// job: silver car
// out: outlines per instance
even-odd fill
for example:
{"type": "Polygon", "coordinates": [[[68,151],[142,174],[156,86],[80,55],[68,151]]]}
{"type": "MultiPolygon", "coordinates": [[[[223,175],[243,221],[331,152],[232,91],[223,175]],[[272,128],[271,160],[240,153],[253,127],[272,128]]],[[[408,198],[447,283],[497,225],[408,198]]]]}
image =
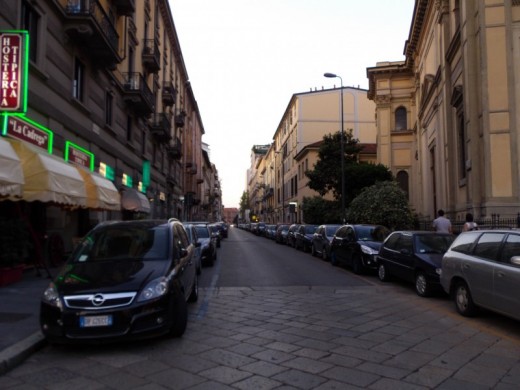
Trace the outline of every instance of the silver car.
{"type": "Polygon", "coordinates": [[[453,243],[443,257],[442,262],[442,270],[440,279],[443,289],[453,297],[457,311],[464,316],[471,316],[476,314],[478,307],[482,307],[516,319],[520,321],[520,231],[512,230],[481,230],[461,233],[453,243]]]}

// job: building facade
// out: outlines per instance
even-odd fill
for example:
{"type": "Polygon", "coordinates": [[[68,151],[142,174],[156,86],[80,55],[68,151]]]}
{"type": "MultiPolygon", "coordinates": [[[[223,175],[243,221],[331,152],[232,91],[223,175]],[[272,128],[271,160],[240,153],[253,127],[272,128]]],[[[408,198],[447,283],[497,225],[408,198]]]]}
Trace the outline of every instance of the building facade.
{"type": "Polygon", "coordinates": [[[520,2],[513,0],[481,0],[471,1],[449,0],[434,1],[416,0],[409,37],[405,44],[405,60],[398,62],[382,62],[366,70],[369,80],[369,98],[376,103],[378,136],[378,160],[390,168],[403,187],[408,188],[410,203],[419,216],[425,219],[432,219],[438,209],[444,209],[453,220],[463,220],[466,213],[471,211],[477,218],[494,216],[517,217],[520,204],[520,179],[519,144],[520,117],[518,109],[520,96],[520,2]]]}
{"type": "MultiPolygon", "coordinates": [[[[204,128],[182,55],[168,0],[23,0],[1,2],[0,23],[3,31],[28,31],[27,110],[18,116],[2,110],[5,140],[14,143],[11,122],[28,123],[52,136],[53,143],[45,153],[62,160],[58,166],[58,172],[88,159],[86,170],[116,190],[113,198],[116,205],[89,207],[80,201],[57,202],[48,200],[53,189],[44,189],[38,197],[28,198],[30,179],[26,176],[21,195],[3,195],[0,207],[11,209],[11,203],[18,205],[16,217],[28,217],[35,236],[58,236],[65,252],[71,250],[73,239],[82,235],[97,222],[111,219],[156,218],[174,217],[184,220],[206,213],[202,208],[204,176],[201,168],[203,163],[202,140],[204,128]],[[80,156],[76,160],[63,158],[73,152],[80,156]]],[[[26,164],[23,156],[20,164],[26,164]]]]}

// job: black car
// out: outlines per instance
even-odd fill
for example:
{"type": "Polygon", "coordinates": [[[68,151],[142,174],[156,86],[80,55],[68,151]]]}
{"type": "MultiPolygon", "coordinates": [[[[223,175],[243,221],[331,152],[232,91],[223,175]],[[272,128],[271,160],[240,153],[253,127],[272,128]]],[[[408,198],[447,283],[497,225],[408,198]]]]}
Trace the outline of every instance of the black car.
{"type": "Polygon", "coordinates": [[[311,248],[311,252],[313,256],[321,256],[324,260],[328,260],[330,256],[330,244],[337,229],[342,225],[334,224],[325,224],[319,226],[313,236],[311,248]]]}
{"type": "Polygon", "coordinates": [[[193,225],[195,228],[197,233],[198,241],[201,245],[200,249],[201,251],[201,261],[203,265],[213,266],[215,261],[217,260],[217,238],[215,234],[213,234],[208,224],[200,223],[196,223],[193,225]]]}
{"type": "Polygon", "coordinates": [[[275,235],[274,239],[276,243],[281,244],[286,244],[287,240],[287,236],[290,225],[286,224],[278,224],[276,228],[275,235]]]}
{"type": "Polygon", "coordinates": [[[193,258],[196,265],[197,274],[200,275],[202,271],[202,260],[201,241],[199,240],[197,231],[195,225],[188,223],[183,223],[184,226],[188,235],[188,238],[191,244],[195,245],[195,250],[193,258]]]}
{"type": "Polygon", "coordinates": [[[430,231],[397,231],[390,234],[384,242],[380,249],[377,259],[378,265],[378,276],[381,281],[387,281],[393,276],[397,277],[403,280],[415,283],[415,290],[418,295],[424,297],[431,295],[435,291],[442,291],[440,283],[441,265],[443,256],[453,242],[455,236],[449,233],[441,233],[430,231]]]}
{"type": "Polygon", "coordinates": [[[383,242],[390,232],[386,227],[379,225],[356,224],[352,225],[342,225],[336,232],[330,244],[331,262],[334,265],[344,264],[351,267],[354,273],[359,274],[371,269],[373,270],[377,269],[376,257],[383,242]]]}
{"type": "Polygon", "coordinates": [[[312,243],[313,236],[319,225],[311,225],[303,224],[298,227],[295,233],[295,248],[303,250],[305,252],[310,252],[312,243]]]}
{"type": "Polygon", "coordinates": [[[290,246],[295,247],[295,235],[300,225],[301,224],[291,224],[288,230],[285,243],[290,246]]]}
{"type": "Polygon", "coordinates": [[[190,244],[185,228],[178,220],[141,220],[100,223],[81,240],[58,274],[43,293],[40,311],[40,327],[47,340],[54,343],[93,342],[103,342],[143,338],[161,335],[181,336],[186,329],[188,316],[187,301],[196,301],[198,297],[198,278],[193,260],[194,246],[190,244]]]}

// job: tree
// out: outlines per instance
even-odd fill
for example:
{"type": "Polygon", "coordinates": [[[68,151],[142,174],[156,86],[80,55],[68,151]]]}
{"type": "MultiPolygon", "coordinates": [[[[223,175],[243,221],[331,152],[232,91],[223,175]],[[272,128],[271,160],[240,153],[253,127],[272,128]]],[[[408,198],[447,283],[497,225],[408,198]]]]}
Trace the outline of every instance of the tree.
{"type": "Polygon", "coordinates": [[[242,195],[239,203],[240,211],[241,214],[244,215],[243,213],[248,209],[250,208],[249,203],[249,195],[248,191],[244,191],[242,195]]]}
{"type": "Polygon", "coordinates": [[[378,224],[383,225],[392,230],[403,229],[412,229],[414,226],[414,217],[412,211],[410,210],[406,194],[398,186],[396,182],[392,181],[386,181],[377,183],[372,186],[365,188],[351,203],[347,215],[347,220],[351,223],[357,223],[378,224]]]}
{"type": "MultiPolygon", "coordinates": [[[[312,170],[308,170],[304,173],[309,179],[308,186],[323,196],[331,191],[335,200],[341,201],[341,132],[324,136],[318,152],[318,160],[312,170]]],[[[345,204],[348,205],[361,191],[364,188],[372,185],[378,181],[384,181],[393,179],[392,175],[388,168],[381,164],[359,163],[358,158],[359,153],[362,149],[357,140],[352,137],[352,129],[346,132],[344,141],[345,163],[344,171],[345,177],[345,204]]]]}
{"type": "Polygon", "coordinates": [[[341,219],[340,211],[340,207],[337,201],[329,201],[318,196],[313,197],[304,197],[301,206],[304,220],[306,224],[321,224],[340,223],[341,219]]]}

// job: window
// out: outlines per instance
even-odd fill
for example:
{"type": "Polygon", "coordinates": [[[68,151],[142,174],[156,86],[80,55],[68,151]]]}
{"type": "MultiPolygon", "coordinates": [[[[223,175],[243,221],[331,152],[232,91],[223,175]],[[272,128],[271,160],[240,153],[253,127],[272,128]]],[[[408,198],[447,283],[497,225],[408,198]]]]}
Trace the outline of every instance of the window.
{"type": "Polygon", "coordinates": [[[400,189],[404,191],[408,199],[409,197],[409,177],[407,172],[402,170],[398,172],[396,176],[396,180],[400,189]]]}
{"type": "Polygon", "coordinates": [[[112,126],[113,116],[113,96],[111,92],[107,90],[105,97],[105,124],[109,126],[112,126]]]}
{"type": "Polygon", "coordinates": [[[502,242],[504,238],[504,233],[484,233],[479,239],[476,247],[474,253],[475,256],[495,261],[499,260],[498,259],[498,253],[502,242]]]}
{"type": "Polygon", "coordinates": [[[516,234],[510,234],[507,238],[503,248],[501,258],[501,262],[505,263],[510,264],[512,257],[516,256],[520,256],[520,235],[516,234]]]}
{"type": "Polygon", "coordinates": [[[401,106],[396,109],[395,114],[395,130],[398,131],[404,131],[408,129],[407,120],[407,113],[406,108],[401,106]]]}
{"type": "Polygon", "coordinates": [[[127,117],[126,124],[126,137],[127,141],[131,141],[132,137],[132,120],[131,116],[128,115],[127,117]]]}
{"type": "Polygon", "coordinates": [[[83,101],[84,95],[84,88],[85,66],[80,60],[76,58],[75,63],[74,73],[73,88],[73,97],[80,101],[83,101]]]}
{"type": "Polygon", "coordinates": [[[22,29],[28,31],[29,39],[29,58],[32,62],[36,62],[37,58],[38,38],[38,29],[40,16],[35,10],[35,9],[28,4],[27,1],[23,1],[22,6],[22,19],[21,23],[22,29]]]}

